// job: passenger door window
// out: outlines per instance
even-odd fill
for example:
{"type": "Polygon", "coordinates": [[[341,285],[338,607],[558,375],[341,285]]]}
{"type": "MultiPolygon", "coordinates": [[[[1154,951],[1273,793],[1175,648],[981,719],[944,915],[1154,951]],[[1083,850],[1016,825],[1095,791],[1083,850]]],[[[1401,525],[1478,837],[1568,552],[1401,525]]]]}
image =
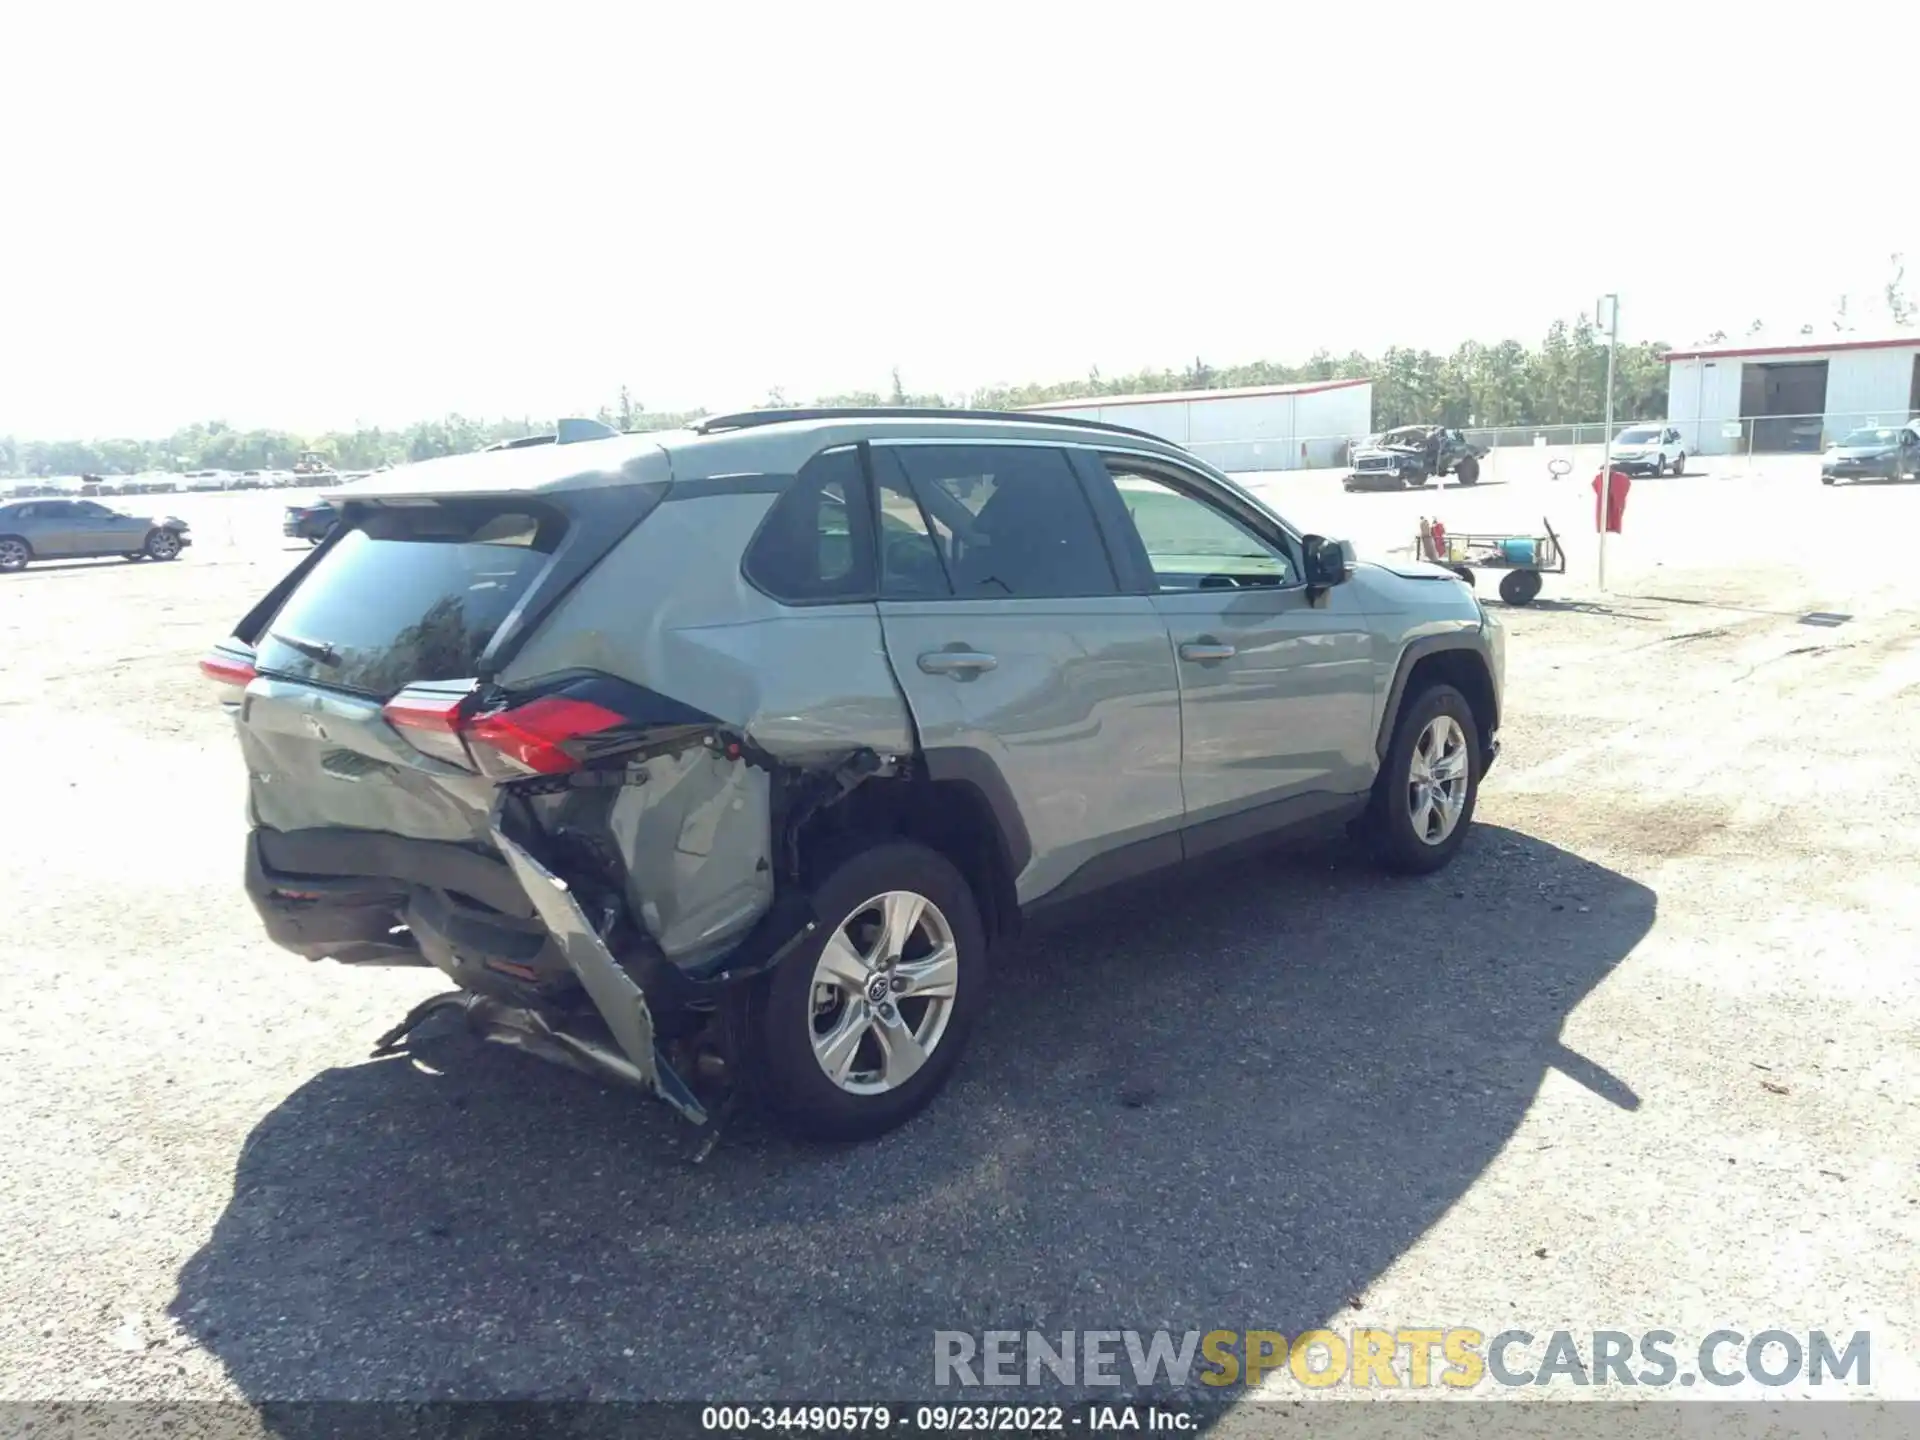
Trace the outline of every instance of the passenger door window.
{"type": "Polygon", "coordinates": [[[860,456],[854,448],[825,452],[806,464],[768,512],[744,559],[746,577],[769,596],[788,604],[840,603],[873,597],[873,572],[866,484],[860,456]]]}
{"type": "Polygon", "coordinates": [[[905,472],[952,595],[960,599],[1026,599],[1101,596],[1119,593],[1115,572],[1081,481],[1064,453],[1046,446],[903,446],[892,452],[905,472]]]}
{"type": "Polygon", "coordinates": [[[1131,471],[1107,462],[1120,497],[1143,544],[1157,590],[1162,593],[1215,589],[1274,589],[1298,583],[1291,555],[1217,507],[1145,473],[1131,471]]]}
{"type": "Polygon", "coordinates": [[[944,598],[953,595],[941,543],[936,541],[934,527],[916,498],[896,455],[890,449],[873,451],[877,503],[876,520],[882,599],[944,598]]]}

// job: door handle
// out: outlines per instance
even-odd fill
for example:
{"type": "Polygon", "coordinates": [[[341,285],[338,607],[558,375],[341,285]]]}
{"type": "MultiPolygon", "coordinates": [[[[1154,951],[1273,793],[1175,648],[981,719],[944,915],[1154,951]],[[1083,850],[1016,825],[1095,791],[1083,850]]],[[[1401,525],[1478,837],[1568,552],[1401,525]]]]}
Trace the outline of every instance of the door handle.
{"type": "Polygon", "coordinates": [[[998,661],[993,655],[966,650],[943,650],[920,654],[917,662],[920,669],[930,675],[945,675],[961,679],[969,679],[980,673],[994,669],[998,661]]]}
{"type": "Polygon", "coordinates": [[[1199,640],[1182,643],[1179,647],[1180,658],[1191,662],[1204,663],[1221,662],[1232,658],[1238,653],[1235,646],[1217,641],[1211,637],[1203,637],[1199,640]]]}

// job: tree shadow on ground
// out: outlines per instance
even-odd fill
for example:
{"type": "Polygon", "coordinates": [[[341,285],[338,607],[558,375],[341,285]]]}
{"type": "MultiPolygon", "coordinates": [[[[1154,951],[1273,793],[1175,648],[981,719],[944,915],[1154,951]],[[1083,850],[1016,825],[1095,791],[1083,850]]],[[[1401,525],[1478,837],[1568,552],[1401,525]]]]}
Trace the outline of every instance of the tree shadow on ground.
{"type": "Polygon", "coordinates": [[[1480,825],[1449,872],[1417,881],[1383,878],[1348,848],[1255,860],[1110,896],[1096,919],[1030,935],[997,962],[997,994],[950,1091],[914,1123],[868,1146],[808,1148],[741,1121],[702,1165],[690,1161],[699,1136],[659,1104],[453,1033],[399,1057],[319,1073],[259,1122],[240,1153],[231,1201],[205,1244],[181,1270],[172,1312],[252,1401],[347,1398],[929,1398],[935,1330],[1271,1329],[1291,1335],[1338,1314],[1463,1196],[1520,1125],[1548,1068],[1558,1068],[1608,1104],[1637,1108],[1630,1084],[1560,1044],[1564,1019],[1651,928],[1656,895],[1623,876],[1518,832],[1480,825]]]}

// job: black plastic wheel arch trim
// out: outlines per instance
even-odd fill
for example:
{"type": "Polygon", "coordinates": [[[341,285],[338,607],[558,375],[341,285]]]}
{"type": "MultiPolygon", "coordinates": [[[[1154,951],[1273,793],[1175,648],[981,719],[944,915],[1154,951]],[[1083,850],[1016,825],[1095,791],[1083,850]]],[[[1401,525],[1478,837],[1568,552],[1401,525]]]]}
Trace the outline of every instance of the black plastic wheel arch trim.
{"type": "Polygon", "coordinates": [[[1486,663],[1485,651],[1476,639],[1477,631],[1423,637],[1412,642],[1403,651],[1383,709],[1375,744],[1376,756],[1383,760],[1390,746],[1406,686],[1412,671],[1419,661],[1431,655],[1456,650],[1472,653],[1486,663]]]}

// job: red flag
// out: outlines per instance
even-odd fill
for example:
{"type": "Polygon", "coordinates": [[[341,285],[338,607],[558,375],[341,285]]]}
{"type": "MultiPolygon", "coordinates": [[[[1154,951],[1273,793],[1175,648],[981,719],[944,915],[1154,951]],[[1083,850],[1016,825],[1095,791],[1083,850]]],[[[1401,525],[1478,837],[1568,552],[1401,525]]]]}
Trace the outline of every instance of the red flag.
{"type": "MultiPolygon", "coordinates": [[[[1605,503],[1605,530],[1610,533],[1621,533],[1625,506],[1631,481],[1626,473],[1615,468],[1610,474],[1605,503]]],[[[1590,485],[1595,495],[1595,525],[1597,534],[1602,526],[1602,476],[1597,472],[1590,485]]]]}

